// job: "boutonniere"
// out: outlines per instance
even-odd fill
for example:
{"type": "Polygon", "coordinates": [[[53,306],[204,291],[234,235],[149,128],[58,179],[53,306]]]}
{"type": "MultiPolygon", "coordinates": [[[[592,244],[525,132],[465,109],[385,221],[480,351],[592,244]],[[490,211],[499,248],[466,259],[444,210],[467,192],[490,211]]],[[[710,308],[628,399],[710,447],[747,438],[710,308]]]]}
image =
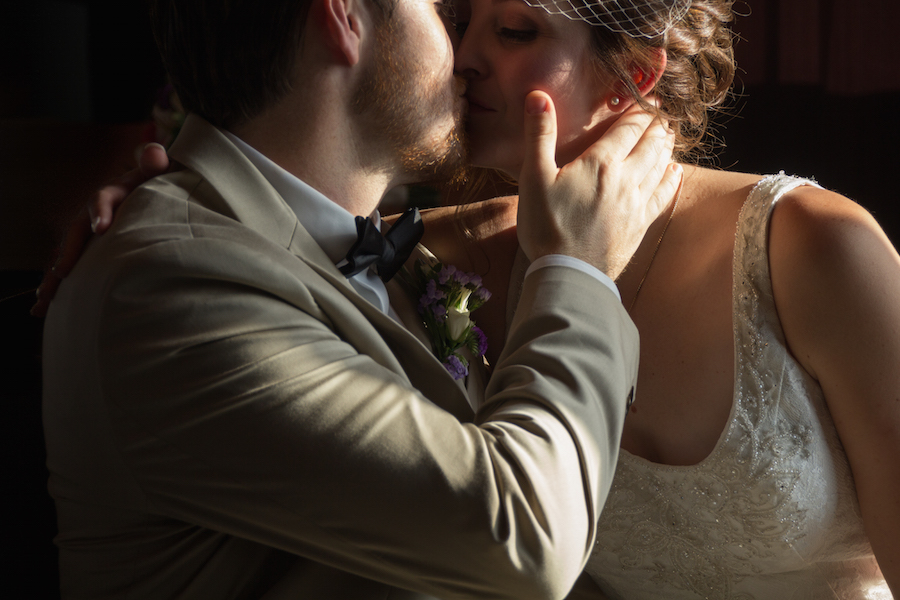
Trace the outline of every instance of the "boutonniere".
{"type": "Polygon", "coordinates": [[[426,330],[432,341],[435,354],[455,379],[461,379],[469,373],[469,360],[461,353],[466,347],[476,359],[481,358],[487,349],[487,338],[470,318],[470,313],[484,304],[492,294],[482,286],[481,276],[460,271],[453,266],[435,262],[427,263],[420,259],[415,262],[413,281],[414,287],[419,294],[418,310],[423,319],[426,330]]]}

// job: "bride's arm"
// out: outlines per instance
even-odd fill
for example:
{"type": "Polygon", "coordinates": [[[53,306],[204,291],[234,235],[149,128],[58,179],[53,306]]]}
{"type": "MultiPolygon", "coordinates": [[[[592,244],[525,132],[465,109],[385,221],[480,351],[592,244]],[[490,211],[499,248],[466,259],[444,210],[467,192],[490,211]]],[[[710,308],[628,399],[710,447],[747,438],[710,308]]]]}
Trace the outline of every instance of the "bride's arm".
{"type": "Polygon", "coordinates": [[[808,187],[796,189],[778,203],[771,221],[770,262],[776,304],[791,352],[820,383],[851,466],[865,526],[876,557],[894,596],[900,598],[900,257],[874,219],[864,209],[840,195],[808,187]]]}
{"type": "Polygon", "coordinates": [[[132,191],[149,179],[166,172],[170,165],[165,149],[159,143],[150,143],[144,147],[138,159],[138,167],[107,183],[93,194],[88,202],[72,221],[59,247],[55,263],[45,271],[43,279],[37,291],[37,300],[30,313],[38,317],[44,317],[60,283],[69,273],[80,257],[86,243],[93,233],[101,234],[107,230],[112,222],[114,214],[118,207],[132,191]]]}

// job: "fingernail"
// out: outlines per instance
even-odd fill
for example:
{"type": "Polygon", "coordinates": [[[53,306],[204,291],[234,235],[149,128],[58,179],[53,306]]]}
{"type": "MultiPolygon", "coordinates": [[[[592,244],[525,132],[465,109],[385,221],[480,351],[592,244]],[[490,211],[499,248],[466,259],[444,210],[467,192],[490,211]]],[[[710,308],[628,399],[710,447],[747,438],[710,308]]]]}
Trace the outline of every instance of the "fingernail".
{"type": "Polygon", "coordinates": [[[547,108],[547,101],[545,97],[541,96],[532,96],[527,96],[525,109],[527,114],[532,115],[538,115],[544,113],[547,108]]]}
{"type": "Polygon", "coordinates": [[[145,151],[149,148],[154,146],[159,148],[165,152],[165,147],[160,144],[161,143],[154,142],[150,142],[145,145],[143,149],[145,151]]]}
{"type": "Polygon", "coordinates": [[[681,173],[683,169],[682,166],[678,163],[673,163],[672,166],[673,173],[677,174],[681,173]]]}
{"type": "Polygon", "coordinates": [[[96,232],[101,220],[101,216],[96,216],[91,222],[91,226],[92,232],[96,233],[96,232]]]}

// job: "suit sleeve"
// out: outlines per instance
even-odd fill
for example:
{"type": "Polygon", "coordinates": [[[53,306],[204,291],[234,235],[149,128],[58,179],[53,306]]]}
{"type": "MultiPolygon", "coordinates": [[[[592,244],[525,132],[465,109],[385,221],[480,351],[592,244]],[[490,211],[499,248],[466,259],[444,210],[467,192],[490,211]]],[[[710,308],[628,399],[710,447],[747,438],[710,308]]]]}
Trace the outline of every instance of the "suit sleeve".
{"type": "Polygon", "coordinates": [[[123,460],[152,512],[280,549],[368,578],[443,598],[564,598],[581,571],[593,542],[595,522],[607,494],[617,455],[626,399],[636,375],[637,332],[611,292],[591,277],[567,267],[546,267],[527,277],[509,338],[474,423],[463,423],[408,385],[406,379],[342,339],[297,277],[262,253],[232,239],[193,239],[163,243],[124,255],[102,292],[98,310],[97,345],[102,394],[123,460]]]}

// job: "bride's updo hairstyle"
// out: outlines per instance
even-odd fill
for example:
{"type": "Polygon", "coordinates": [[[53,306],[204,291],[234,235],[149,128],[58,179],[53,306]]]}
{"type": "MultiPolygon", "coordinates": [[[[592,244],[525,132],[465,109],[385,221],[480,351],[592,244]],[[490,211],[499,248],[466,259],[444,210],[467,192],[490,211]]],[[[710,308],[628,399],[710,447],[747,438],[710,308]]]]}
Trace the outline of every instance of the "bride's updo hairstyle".
{"type": "Polygon", "coordinates": [[[651,37],[633,36],[611,31],[608,27],[596,26],[591,28],[599,69],[622,83],[630,97],[649,110],[655,110],[668,119],[676,134],[675,154],[678,160],[697,160],[709,155],[711,144],[705,140],[709,124],[709,113],[722,106],[728,95],[736,70],[733,53],[733,35],[728,25],[733,19],[733,0],[693,0],[684,16],[674,21],[665,33],[651,37]],[[665,49],[667,56],[667,66],[653,93],[660,101],[660,107],[656,110],[643,99],[635,82],[635,66],[645,72],[653,72],[657,59],[654,49],[665,49]]]}

